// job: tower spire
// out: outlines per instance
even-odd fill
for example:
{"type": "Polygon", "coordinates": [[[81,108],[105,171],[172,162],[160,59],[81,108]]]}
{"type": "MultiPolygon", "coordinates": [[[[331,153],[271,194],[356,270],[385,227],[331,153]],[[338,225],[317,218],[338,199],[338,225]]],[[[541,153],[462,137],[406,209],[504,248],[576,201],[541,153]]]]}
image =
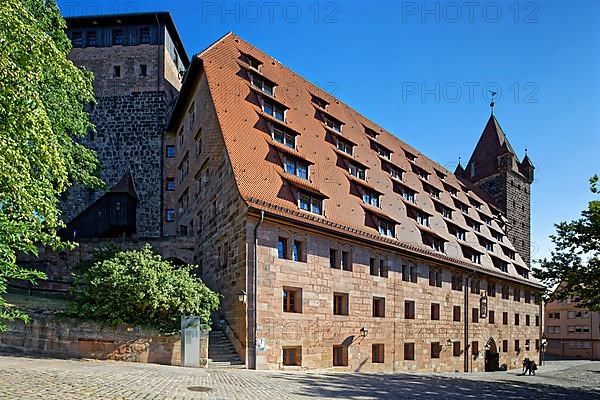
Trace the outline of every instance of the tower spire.
{"type": "Polygon", "coordinates": [[[492,117],[494,114],[494,105],[495,107],[494,97],[497,93],[497,92],[490,90],[489,91],[491,94],[491,100],[490,104],[491,112],[492,117]]]}

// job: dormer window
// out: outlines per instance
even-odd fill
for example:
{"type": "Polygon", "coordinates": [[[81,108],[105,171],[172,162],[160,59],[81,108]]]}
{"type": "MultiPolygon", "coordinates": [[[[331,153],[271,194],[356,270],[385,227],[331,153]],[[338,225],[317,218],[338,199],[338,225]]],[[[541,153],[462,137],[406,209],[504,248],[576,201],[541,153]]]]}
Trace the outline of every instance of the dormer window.
{"type": "Polygon", "coordinates": [[[405,150],[404,153],[408,160],[413,162],[415,161],[417,157],[416,155],[405,150]]]}
{"type": "Polygon", "coordinates": [[[412,167],[414,173],[415,173],[422,179],[426,181],[429,179],[429,173],[423,169],[414,165],[412,167]]]}
{"type": "Polygon", "coordinates": [[[376,139],[378,135],[379,134],[372,129],[365,126],[365,133],[370,137],[374,139],[376,139]]]}
{"type": "Polygon", "coordinates": [[[437,175],[440,180],[444,181],[446,177],[446,174],[436,169],[435,171],[437,175]]]}
{"type": "Polygon", "coordinates": [[[320,108],[326,110],[329,103],[323,99],[314,95],[312,95],[312,102],[320,108]]]}
{"type": "Polygon", "coordinates": [[[471,198],[469,198],[470,203],[478,210],[480,210],[482,204],[479,202],[471,198]]]}
{"type": "Polygon", "coordinates": [[[328,116],[325,116],[324,119],[325,125],[327,126],[336,132],[341,132],[341,126],[342,124],[338,121],[328,116]]]}
{"type": "Polygon", "coordinates": [[[285,157],[284,168],[286,173],[292,174],[297,176],[303,179],[308,180],[308,164],[303,161],[290,157],[285,157]]]}
{"type": "Polygon", "coordinates": [[[503,240],[504,235],[502,233],[492,230],[490,230],[492,235],[497,241],[502,242],[503,240]]]}
{"type": "Polygon", "coordinates": [[[337,140],[337,148],[343,152],[350,155],[353,155],[353,149],[354,145],[348,141],[338,137],[337,140]]]}
{"type": "Polygon", "coordinates": [[[379,145],[375,145],[375,149],[380,157],[384,158],[388,160],[391,160],[391,151],[388,149],[384,147],[379,145]]]}
{"type": "Polygon", "coordinates": [[[432,198],[439,199],[440,195],[440,190],[434,187],[429,185],[425,185],[425,189],[429,194],[432,198]]]}
{"type": "MultiPolygon", "coordinates": [[[[496,257],[492,257],[493,266],[499,269],[503,272],[508,272],[508,264],[507,262],[496,257]]],[[[506,298],[508,298],[508,293],[506,293],[506,298]]],[[[504,292],[503,294],[503,299],[504,297],[504,292]]]]}
{"type": "Polygon", "coordinates": [[[307,193],[301,192],[299,195],[299,208],[305,211],[307,211],[315,214],[322,215],[323,209],[323,200],[313,195],[307,193]]]}
{"type": "Polygon", "coordinates": [[[454,236],[459,240],[465,241],[466,234],[465,230],[458,228],[456,228],[454,232],[454,236]]]}
{"type": "Polygon", "coordinates": [[[444,242],[441,240],[437,238],[434,238],[432,241],[432,247],[434,251],[444,253],[444,242]]]}
{"type": "Polygon", "coordinates": [[[492,219],[486,215],[481,213],[479,213],[480,217],[485,224],[488,225],[492,225],[492,219]]]}
{"type": "Polygon", "coordinates": [[[378,229],[380,234],[390,237],[395,237],[395,225],[391,222],[387,220],[380,218],[379,217],[378,225],[378,229]]]}
{"type": "Polygon", "coordinates": [[[396,179],[401,180],[403,179],[403,171],[398,168],[394,167],[395,166],[390,166],[390,170],[389,171],[391,176],[396,179]]]}
{"type": "Polygon", "coordinates": [[[417,214],[416,219],[419,224],[426,227],[429,227],[429,215],[426,214],[421,212],[417,212],[417,214]]]}
{"type": "Polygon", "coordinates": [[[468,226],[477,232],[480,232],[481,228],[481,224],[469,218],[467,218],[466,221],[468,226]]]}
{"type": "Polygon", "coordinates": [[[296,139],[295,135],[291,134],[288,132],[274,126],[273,131],[273,139],[277,142],[281,143],[290,148],[295,149],[296,145],[295,141],[296,139]]]}
{"type": "Polygon", "coordinates": [[[403,188],[403,198],[408,201],[412,203],[415,203],[415,193],[414,191],[407,188],[403,188]]]}
{"type": "Polygon", "coordinates": [[[443,217],[448,219],[452,219],[452,210],[446,207],[442,207],[441,212],[443,217]]]}
{"type": "Polygon", "coordinates": [[[281,106],[267,100],[263,100],[263,112],[281,121],[285,121],[285,111],[281,106]]]}
{"type": "Polygon", "coordinates": [[[459,199],[454,199],[454,203],[457,208],[462,212],[466,214],[468,213],[468,211],[469,207],[464,203],[458,200],[459,199]]]}
{"type": "Polygon", "coordinates": [[[456,197],[457,195],[457,189],[452,186],[445,183],[444,184],[444,189],[449,192],[452,196],[456,197]]]}
{"type": "Polygon", "coordinates": [[[252,85],[267,94],[272,96],[274,95],[274,91],[275,85],[271,82],[264,79],[260,77],[250,74],[251,80],[252,85]]]}
{"type": "Polygon", "coordinates": [[[487,250],[489,251],[493,251],[494,250],[493,246],[493,242],[483,238],[479,238],[479,241],[482,246],[487,250]]]}
{"type": "Polygon", "coordinates": [[[249,66],[253,68],[258,71],[260,71],[260,67],[262,66],[262,63],[257,59],[250,55],[246,54],[246,60],[249,66]]]}
{"type": "Polygon", "coordinates": [[[363,202],[372,206],[377,207],[379,208],[380,204],[380,195],[377,193],[373,191],[366,189],[363,192],[363,202]]]}
{"type": "Polygon", "coordinates": [[[504,248],[504,252],[506,256],[507,256],[511,259],[514,260],[516,259],[516,255],[514,251],[510,249],[504,248]]]}
{"type": "Polygon", "coordinates": [[[349,164],[349,171],[350,175],[351,175],[358,178],[362,180],[366,180],[366,171],[364,167],[350,163],[349,164]]]}
{"type": "Polygon", "coordinates": [[[481,264],[481,253],[480,253],[469,247],[464,246],[460,246],[462,247],[464,257],[468,259],[472,262],[477,264],[481,264]]]}

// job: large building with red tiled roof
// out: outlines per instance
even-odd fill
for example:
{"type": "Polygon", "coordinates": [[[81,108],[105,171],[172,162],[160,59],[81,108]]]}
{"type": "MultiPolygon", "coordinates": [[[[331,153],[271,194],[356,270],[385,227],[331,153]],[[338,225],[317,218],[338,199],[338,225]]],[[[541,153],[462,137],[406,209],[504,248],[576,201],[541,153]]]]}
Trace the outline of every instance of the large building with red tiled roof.
{"type": "Polygon", "coordinates": [[[194,259],[205,282],[223,295],[218,322],[248,367],[260,369],[297,368],[331,368],[358,371],[468,371],[518,367],[524,357],[535,357],[539,349],[541,307],[537,293],[543,286],[529,275],[529,191],[534,168],[527,156],[521,163],[492,115],[467,166],[453,173],[231,32],[195,56],[186,75],[165,136],[165,180],[175,184],[165,190],[164,233],[195,238],[194,259]]]}

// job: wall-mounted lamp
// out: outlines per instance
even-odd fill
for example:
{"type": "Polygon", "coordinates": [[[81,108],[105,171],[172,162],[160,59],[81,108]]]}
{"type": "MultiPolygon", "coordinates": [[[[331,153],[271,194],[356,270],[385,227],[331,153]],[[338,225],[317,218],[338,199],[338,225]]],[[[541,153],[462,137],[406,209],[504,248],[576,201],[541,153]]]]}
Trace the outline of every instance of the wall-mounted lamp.
{"type": "Polygon", "coordinates": [[[247,300],[247,293],[243,290],[242,289],[238,295],[238,301],[245,304],[247,300]]]}
{"type": "Polygon", "coordinates": [[[364,327],[363,326],[360,330],[360,336],[362,337],[366,337],[368,334],[368,329],[364,327]]]}
{"type": "Polygon", "coordinates": [[[455,342],[451,339],[448,339],[447,341],[447,345],[451,345],[455,342]]]}
{"type": "Polygon", "coordinates": [[[486,351],[489,351],[490,349],[490,345],[488,344],[487,343],[484,347],[486,351]]]}

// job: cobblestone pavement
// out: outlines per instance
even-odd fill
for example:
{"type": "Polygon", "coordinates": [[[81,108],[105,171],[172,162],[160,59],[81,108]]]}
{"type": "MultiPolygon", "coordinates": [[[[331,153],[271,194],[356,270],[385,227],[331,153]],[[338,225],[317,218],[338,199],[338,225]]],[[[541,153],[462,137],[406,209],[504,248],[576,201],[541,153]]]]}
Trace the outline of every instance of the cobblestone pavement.
{"type": "Polygon", "coordinates": [[[566,399],[573,400],[600,399],[600,362],[572,361],[553,361],[540,368],[537,376],[518,376],[516,371],[491,373],[449,374],[382,374],[311,372],[268,372],[264,371],[192,369],[157,365],[85,360],[60,360],[54,359],[0,356],[0,399],[57,399],[108,399],[112,400],[147,399],[185,400],[190,399],[291,399],[321,398],[326,399],[494,399],[566,399]]]}

